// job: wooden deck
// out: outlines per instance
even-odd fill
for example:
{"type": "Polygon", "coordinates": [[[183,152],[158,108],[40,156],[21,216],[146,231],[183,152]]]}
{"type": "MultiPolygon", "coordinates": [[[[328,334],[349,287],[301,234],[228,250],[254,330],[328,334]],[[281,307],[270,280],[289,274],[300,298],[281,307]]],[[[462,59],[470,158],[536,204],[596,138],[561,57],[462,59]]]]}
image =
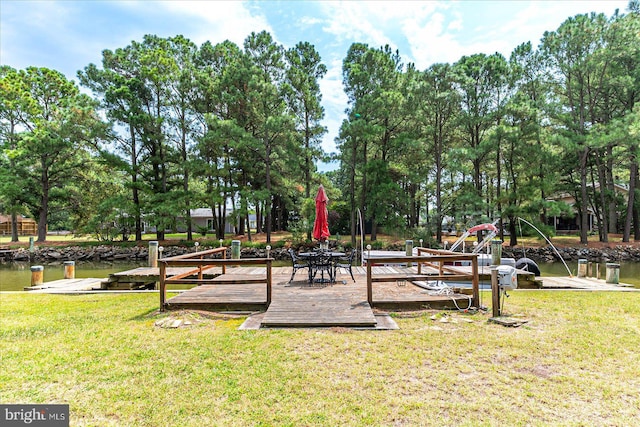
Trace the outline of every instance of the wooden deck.
{"type": "MultiPolygon", "coordinates": [[[[224,276],[228,282],[238,282],[234,284],[209,284],[195,287],[167,300],[167,309],[202,309],[216,311],[266,311],[261,320],[261,327],[376,327],[377,320],[372,308],[395,310],[434,308],[444,309],[465,308],[469,306],[470,295],[459,293],[451,295],[439,295],[406,281],[395,281],[375,283],[373,291],[373,308],[367,301],[366,278],[366,269],[362,267],[353,267],[355,284],[345,269],[338,269],[337,283],[331,284],[307,283],[305,272],[298,272],[293,282],[289,283],[292,267],[275,267],[273,271],[272,303],[267,308],[265,284],[242,283],[242,278],[253,276],[264,275],[264,268],[246,268],[228,269],[224,276]]],[[[406,269],[395,267],[375,267],[378,274],[407,274],[406,269]]]]}
{"type": "Polygon", "coordinates": [[[355,327],[375,327],[377,322],[372,310],[366,299],[366,289],[362,286],[358,287],[352,284],[312,285],[302,282],[292,282],[291,284],[279,283],[273,288],[273,299],[261,322],[261,327],[323,327],[332,326],[355,327]]]}
{"type": "Polygon", "coordinates": [[[213,285],[209,284],[207,285],[197,286],[167,300],[167,309],[187,309],[185,308],[219,311],[251,311],[264,310],[266,307],[266,293],[264,285],[254,284],[217,284],[213,285]]]}
{"type": "Polygon", "coordinates": [[[591,277],[554,277],[548,276],[543,278],[539,278],[543,281],[543,289],[563,289],[586,290],[613,291],[640,291],[640,289],[634,287],[634,285],[624,283],[614,284],[609,284],[604,280],[591,277]]]}
{"type": "Polygon", "coordinates": [[[81,279],[61,279],[44,283],[40,285],[24,287],[24,290],[34,293],[76,293],[84,291],[101,290],[101,285],[104,279],[92,278],[83,278],[81,279]]]}

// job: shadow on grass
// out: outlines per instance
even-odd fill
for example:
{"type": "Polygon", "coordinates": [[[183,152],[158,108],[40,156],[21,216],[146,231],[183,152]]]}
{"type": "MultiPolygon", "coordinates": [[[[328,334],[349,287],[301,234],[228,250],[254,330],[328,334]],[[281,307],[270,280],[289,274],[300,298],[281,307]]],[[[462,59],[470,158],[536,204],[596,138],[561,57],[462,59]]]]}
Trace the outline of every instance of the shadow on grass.
{"type": "Polygon", "coordinates": [[[156,308],[151,308],[147,310],[142,313],[135,316],[129,319],[129,320],[134,321],[146,321],[150,318],[155,318],[164,316],[165,314],[169,312],[160,312],[159,308],[155,307],[156,308]]]}

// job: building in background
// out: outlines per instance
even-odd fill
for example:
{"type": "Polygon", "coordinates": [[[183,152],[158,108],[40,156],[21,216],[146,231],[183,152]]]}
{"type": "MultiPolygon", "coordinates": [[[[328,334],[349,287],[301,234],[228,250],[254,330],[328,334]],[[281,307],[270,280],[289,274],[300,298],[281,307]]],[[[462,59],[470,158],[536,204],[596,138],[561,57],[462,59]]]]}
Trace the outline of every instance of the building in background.
{"type": "MultiPolygon", "coordinates": [[[[18,215],[17,220],[18,236],[32,236],[37,235],[37,222],[31,218],[27,218],[21,215],[18,215]]],[[[7,236],[12,234],[12,226],[11,215],[0,214],[0,235],[7,236]]]]}

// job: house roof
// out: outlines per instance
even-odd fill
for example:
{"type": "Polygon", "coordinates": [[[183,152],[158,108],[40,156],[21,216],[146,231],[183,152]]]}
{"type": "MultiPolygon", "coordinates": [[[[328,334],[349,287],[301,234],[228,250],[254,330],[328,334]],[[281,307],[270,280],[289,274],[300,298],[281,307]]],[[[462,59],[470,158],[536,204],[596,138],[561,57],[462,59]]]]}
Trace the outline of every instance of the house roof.
{"type": "MultiPolygon", "coordinates": [[[[547,200],[552,201],[556,201],[563,200],[569,204],[575,203],[574,199],[573,194],[566,192],[561,192],[553,195],[547,198],[547,200]]],[[[626,196],[629,191],[628,186],[619,184],[614,184],[615,191],[626,196]]],[[[595,187],[589,184],[588,186],[589,188],[594,187],[596,190],[600,188],[600,184],[598,182],[595,187]]]]}
{"type": "MultiPolygon", "coordinates": [[[[0,223],[7,223],[11,222],[11,215],[0,214],[0,223]]],[[[31,222],[35,223],[35,219],[27,218],[21,215],[17,215],[17,221],[20,222],[31,222]]]]}
{"type": "Polygon", "coordinates": [[[192,218],[211,218],[213,217],[211,208],[199,208],[197,209],[191,209],[190,213],[192,218]]]}

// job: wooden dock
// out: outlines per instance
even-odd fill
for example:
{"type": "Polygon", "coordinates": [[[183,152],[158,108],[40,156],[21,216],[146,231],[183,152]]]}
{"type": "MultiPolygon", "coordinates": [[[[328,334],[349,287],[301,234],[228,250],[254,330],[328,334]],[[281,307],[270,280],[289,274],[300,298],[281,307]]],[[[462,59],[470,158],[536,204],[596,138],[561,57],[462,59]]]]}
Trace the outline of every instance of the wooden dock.
{"type": "Polygon", "coordinates": [[[347,285],[341,283],[332,285],[310,285],[306,283],[292,282],[292,284],[280,283],[273,288],[273,299],[261,322],[261,327],[324,327],[331,326],[354,327],[375,327],[377,322],[372,310],[366,299],[366,289],[362,286],[354,286],[352,282],[347,285]]]}
{"type": "Polygon", "coordinates": [[[81,279],[61,279],[44,283],[40,285],[24,287],[24,290],[34,293],[76,293],[84,291],[102,290],[102,283],[105,279],[93,278],[83,278],[81,279]]]}
{"type": "MultiPolygon", "coordinates": [[[[376,328],[381,318],[374,315],[373,309],[402,310],[413,310],[429,308],[444,309],[467,308],[470,303],[470,295],[459,293],[448,295],[437,294],[405,281],[399,282],[395,281],[376,283],[373,290],[373,307],[367,302],[366,269],[362,267],[353,267],[355,284],[345,269],[338,269],[337,282],[333,284],[307,283],[305,272],[299,272],[293,282],[289,283],[292,271],[291,267],[275,267],[273,271],[272,303],[267,307],[266,287],[262,284],[241,283],[231,284],[209,284],[195,287],[167,300],[167,309],[202,309],[216,311],[265,311],[260,320],[260,327],[349,327],[376,328]]],[[[244,277],[264,275],[264,268],[227,269],[226,280],[233,282],[233,276],[244,277]]],[[[407,274],[403,268],[392,267],[375,267],[378,274],[407,274]]]]}
{"type": "MultiPolygon", "coordinates": [[[[430,309],[466,309],[472,304],[469,289],[451,284],[456,291],[438,292],[413,284],[411,277],[418,277],[416,267],[373,266],[373,274],[380,278],[388,277],[388,281],[377,282],[373,284],[371,305],[368,301],[366,267],[353,266],[354,282],[345,269],[338,269],[337,280],[334,284],[308,283],[305,272],[298,272],[293,282],[289,283],[292,267],[272,267],[272,288],[271,303],[268,305],[266,287],[260,278],[265,275],[265,267],[228,267],[224,276],[215,267],[207,272],[207,283],[183,291],[167,300],[166,309],[196,309],[216,311],[260,312],[260,316],[253,316],[262,328],[303,327],[340,327],[379,328],[381,317],[373,313],[375,309],[396,311],[430,309]],[[409,279],[395,279],[394,276],[401,276],[409,279]]],[[[610,291],[629,290],[640,291],[626,284],[612,285],[593,278],[544,277],[534,279],[543,281],[544,289],[577,289],[610,291]]],[[[104,279],[63,279],[24,289],[39,293],[75,293],[105,288],[104,279]]],[[[160,274],[157,268],[138,268],[114,274],[118,283],[155,284],[160,274]]],[[[167,276],[177,276],[193,268],[170,267],[167,276]]],[[[423,270],[423,275],[429,271],[423,270]]]]}
{"type": "Polygon", "coordinates": [[[608,283],[604,280],[591,277],[557,277],[547,276],[549,277],[540,278],[543,283],[543,289],[561,289],[610,291],[640,291],[632,285],[627,283],[611,284],[608,283]]]}

